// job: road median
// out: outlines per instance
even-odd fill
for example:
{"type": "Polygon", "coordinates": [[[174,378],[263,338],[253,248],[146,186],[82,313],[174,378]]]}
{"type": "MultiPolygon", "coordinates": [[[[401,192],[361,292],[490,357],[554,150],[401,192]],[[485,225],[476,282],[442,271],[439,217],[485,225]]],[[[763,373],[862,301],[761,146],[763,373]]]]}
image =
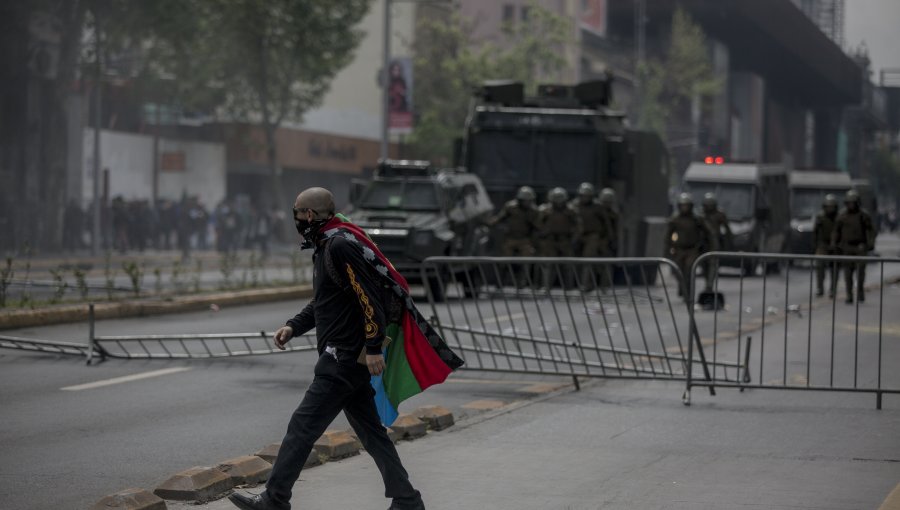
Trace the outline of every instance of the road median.
{"type": "MultiPolygon", "coordinates": [[[[301,285],[216,292],[166,298],[151,298],[95,303],[95,319],[110,319],[147,316],[196,311],[225,306],[242,305],[307,298],[312,295],[312,287],[308,285],[301,285]]],[[[89,314],[89,304],[79,303],[24,310],[13,310],[0,312],[0,330],[16,329],[41,325],[56,324],[87,321],[89,314]]]]}

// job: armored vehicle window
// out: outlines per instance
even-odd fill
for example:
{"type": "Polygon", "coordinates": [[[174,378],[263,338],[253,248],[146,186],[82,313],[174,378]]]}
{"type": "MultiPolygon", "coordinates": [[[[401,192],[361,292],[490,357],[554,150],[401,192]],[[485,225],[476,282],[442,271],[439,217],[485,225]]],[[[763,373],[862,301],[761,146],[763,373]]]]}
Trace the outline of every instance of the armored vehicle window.
{"type": "Polygon", "coordinates": [[[753,186],[749,184],[726,184],[707,182],[686,182],[687,191],[692,193],[699,209],[704,194],[712,192],[716,195],[719,206],[725,213],[729,220],[744,220],[752,218],[755,212],[753,186]]]}
{"type": "Polygon", "coordinates": [[[439,210],[439,205],[436,187],[432,182],[428,181],[421,182],[398,180],[396,181],[373,181],[365,192],[361,201],[361,208],[376,209],[435,210],[439,210]]]}
{"type": "Polygon", "coordinates": [[[493,185],[530,184],[541,186],[560,186],[574,188],[581,182],[595,180],[598,144],[596,135],[589,133],[560,133],[532,131],[506,132],[484,131],[472,136],[470,159],[470,169],[481,178],[489,188],[493,185]]]}
{"type": "Polygon", "coordinates": [[[817,189],[807,188],[794,188],[791,193],[791,214],[793,218],[808,218],[816,215],[820,209],[824,200],[825,195],[829,193],[835,193],[834,190],[817,189]]]}

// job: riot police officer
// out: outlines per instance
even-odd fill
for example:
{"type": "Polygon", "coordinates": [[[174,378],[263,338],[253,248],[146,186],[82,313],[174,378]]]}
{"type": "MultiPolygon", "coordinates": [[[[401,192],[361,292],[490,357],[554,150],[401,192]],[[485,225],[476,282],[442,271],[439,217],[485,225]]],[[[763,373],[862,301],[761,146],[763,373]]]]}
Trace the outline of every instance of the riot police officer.
{"type": "Polygon", "coordinates": [[[678,294],[686,298],[690,293],[691,269],[693,264],[702,252],[708,250],[716,250],[718,243],[716,238],[710,230],[706,221],[694,213],[694,204],[692,196],[687,193],[682,193],[678,200],[678,210],[669,220],[665,241],[666,252],[679,268],[683,277],[682,285],[678,294]]]}
{"type": "Polygon", "coordinates": [[[610,246],[611,232],[611,226],[610,219],[604,207],[596,198],[595,188],[591,183],[585,182],[580,185],[577,198],[571,202],[570,206],[578,216],[581,223],[581,232],[578,240],[579,250],[578,255],[585,257],[606,257],[611,256],[610,246]]]}
{"type": "MultiPolygon", "coordinates": [[[[845,208],[837,216],[832,234],[832,248],[842,255],[853,256],[863,256],[874,249],[876,233],[871,215],[860,207],[860,198],[857,190],[849,190],[845,196],[845,208]]],[[[853,288],[854,272],[857,272],[857,300],[864,303],[865,267],[864,263],[849,262],[844,264],[844,272],[847,295],[846,300],[848,304],[853,302],[853,288]]]]}
{"type": "MultiPolygon", "coordinates": [[[[550,190],[548,194],[548,202],[539,207],[539,217],[540,255],[544,257],[572,257],[574,242],[581,230],[581,223],[577,213],[568,204],[568,193],[562,187],[557,187],[550,190]]],[[[551,268],[544,268],[544,286],[549,287],[553,277],[551,268]]]]}
{"type": "MultiPolygon", "coordinates": [[[[816,255],[829,255],[834,254],[831,247],[831,240],[838,211],[838,205],[837,198],[832,194],[827,194],[822,205],[822,209],[816,216],[813,231],[813,244],[816,255]]],[[[817,296],[823,296],[826,261],[816,261],[816,270],[817,296]]],[[[828,263],[830,270],[830,276],[829,297],[834,297],[836,286],[836,268],[834,263],[828,263]]]]}
{"type": "Polygon", "coordinates": [[[534,256],[536,252],[534,243],[538,230],[538,211],[535,203],[536,195],[533,189],[528,186],[522,186],[518,191],[515,199],[507,202],[497,215],[489,221],[491,225],[501,225],[506,229],[502,245],[502,255],[507,257],[516,256],[534,256]]]}
{"type": "MultiPolygon", "coordinates": [[[[732,246],[733,234],[730,228],[726,214],[718,206],[717,199],[714,193],[706,193],[702,202],[703,218],[707,223],[712,235],[716,238],[718,249],[727,249],[732,246]]],[[[704,265],[704,270],[706,285],[705,290],[711,292],[713,289],[718,272],[718,263],[714,260],[708,260],[704,265]]]]}
{"type": "Polygon", "coordinates": [[[605,217],[607,225],[607,238],[605,245],[607,256],[615,256],[618,252],[619,214],[616,208],[616,196],[615,191],[611,188],[605,188],[601,190],[599,198],[601,209],[605,217]]]}

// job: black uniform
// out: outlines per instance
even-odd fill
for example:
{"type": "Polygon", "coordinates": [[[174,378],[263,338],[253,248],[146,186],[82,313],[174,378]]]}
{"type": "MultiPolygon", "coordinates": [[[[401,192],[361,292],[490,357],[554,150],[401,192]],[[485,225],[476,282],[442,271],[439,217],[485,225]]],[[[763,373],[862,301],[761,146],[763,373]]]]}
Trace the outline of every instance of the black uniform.
{"type": "Polygon", "coordinates": [[[371,265],[363,258],[361,247],[337,235],[317,246],[314,256],[314,299],[297,315],[287,322],[296,337],[316,327],[319,356],[315,369],[315,376],[302,402],[292,416],[267,485],[266,493],[273,503],[281,508],[290,508],[291,490],[316,441],[342,409],[368,453],[372,456],[384,480],[386,497],[394,499],[393,508],[424,509],[419,492],[412,487],[392,441],[388,437],[377,413],[368,368],[357,361],[363,347],[369,354],[380,354],[386,328],[385,289],[371,265]]]}

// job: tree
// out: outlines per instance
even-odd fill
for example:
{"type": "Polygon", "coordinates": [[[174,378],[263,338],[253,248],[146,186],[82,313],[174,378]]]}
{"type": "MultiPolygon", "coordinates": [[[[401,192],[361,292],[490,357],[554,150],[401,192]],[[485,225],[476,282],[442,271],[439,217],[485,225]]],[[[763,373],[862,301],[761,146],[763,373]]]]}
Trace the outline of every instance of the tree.
{"type": "Polygon", "coordinates": [[[165,0],[163,7],[150,1],[145,6],[157,23],[151,56],[158,73],[171,76],[183,104],[202,110],[213,109],[229,118],[258,124],[263,131],[272,200],[284,200],[276,137],[277,129],[287,120],[299,122],[307,111],[320,103],[335,75],[349,63],[362,35],[356,27],[368,10],[372,0],[197,0],[185,1],[165,0]]]}
{"type": "Polygon", "coordinates": [[[410,141],[415,156],[447,164],[452,156],[454,140],[463,135],[466,116],[474,90],[488,79],[509,79],[521,81],[529,88],[538,80],[556,81],[566,62],[561,55],[572,34],[568,20],[532,2],[529,7],[529,20],[504,27],[501,40],[494,42],[481,42],[472,40],[473,22],[455,12],[448,18],[438,19],[423,17],[416,28],[416,42],[414,60],[417,94],[416,103],[417,119],[410,141]]]}
{"type": "Polygon", "coordinates": [[[702,29],[683,8],[679,7],[673,13],[670,42],[662,59],[649,59],[639,66],[638,73],[640,88],[637,98],[639,102],[637,125],[642,129],[656,130],[665,140],[673,124],[670,117],[673,113],[682,114],[693,101],[698,101],[703,105],[723,87],[722,80],[715,76],[708,48],[706,37],[702,29]]]}

